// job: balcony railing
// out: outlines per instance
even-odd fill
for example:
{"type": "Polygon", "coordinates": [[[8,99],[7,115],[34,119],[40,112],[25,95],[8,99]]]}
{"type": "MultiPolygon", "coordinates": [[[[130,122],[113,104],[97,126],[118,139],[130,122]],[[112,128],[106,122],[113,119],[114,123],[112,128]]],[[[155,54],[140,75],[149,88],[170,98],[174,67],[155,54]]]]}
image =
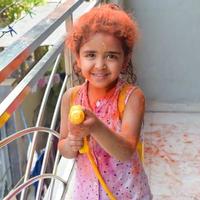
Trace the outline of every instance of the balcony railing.
{"type": "Polygon", "coordinates": [[[54,180],[60,180],[63,184],[63,191],[61,197],[62,200],[66,192],[69,177],[73,166],[73,163],[70,159],[69,164],[68,174],[65,180],[57,175],[57,169],[60,158],[59,152],[57,151],[54,164],[53,169],[51,174],[47,174],[46,170],[52,144],[53,136],[59,138],[59,134],[55,130],[58,119],[60,107],[61,98],[65,90],[72,86],[73,86],[72,65],[72,57],[69,51],[64,45],[65,38],[68,29],[75,19],[77,17],[75,13],[82,13],[101,3],[101,1],[91,1],[86,3],[82,0],[74,1],[76,0],[68,0],[58,7],[49,15],[21,37],[15,42],[0,53],[0,83],[10,77],[12,73],[19,69],[21,64],[41,45],[43,41],[51,35],[61,24],[65,23],[65,30],[63,30],[63,35],[56,44],[51,47],[48,51],[34,66],[12,90],[3,100],[0,105],[0,128],[4,127],[7,122],[13,115],[24,101],[27,96],[30,95],[31,91],[35,86],[40,78],[47,72],[52,64],[53,64],[47,85],[43,95],[37,119],[34,127],[30,127],[14,133],[10,136],[2,139],[0,142],[0,150],[5,146],[23,136],[33,133],[33,135],[29,157],[23,179],[23,183],[14,187],[4,199],[11,199],[20,193],[20,200],[26,199],[26,191],[27,187],[35,182],[39,181],[37,189],[36,200],[41,199],[41,194],[43,183],[43,179],[51,179],[48,195],[51,194],[51,190],[54,185],[54,180]],[[65,77],[63,80],[62,85],[57,98],[50,126],[45,128],[43,122],[44,116],[44,112],[47,106],[47,101],[49,97],[53,82],[54,75],[58,70],[58,65],[62,56],[64,57],[65,65],[65,77]],[[38,136],[42,133],[48,133],[48,136],[43,161],[41,168],[40,175],[30,178],[30,172],[32,164],[38,136]],[[80,7],[84,5],[84,10],[80,7]]]}

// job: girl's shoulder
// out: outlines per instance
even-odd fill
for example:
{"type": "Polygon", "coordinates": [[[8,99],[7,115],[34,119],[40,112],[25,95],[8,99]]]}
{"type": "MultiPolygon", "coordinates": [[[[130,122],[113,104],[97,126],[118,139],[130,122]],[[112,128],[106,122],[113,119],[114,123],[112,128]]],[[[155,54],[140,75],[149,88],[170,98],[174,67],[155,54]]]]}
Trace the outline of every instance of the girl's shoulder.
{"type": "Polygon", "coordinates": [[[70,105],[72,105],[73,104],[76,97],[80,90],[82,85],[77,85],[79,86],[75,86],[69,89],[70,91],[70,95],[69,93],[70,97],[70,105]]]}
{"type": "Polygon", "coordinates": [[[75,98],[78,93],[79,89],[80,91],[80,86],[76,86],[74,87],[68,88],[63,95],[62,100],[62,101],[64,104],[68,104],[72,105],[73,102],[75,98]]]}
{"type": "Polygon", "coordinates": [[[135,96],[137,98],[138,95],[140,99],[140,95],[141,97],[145,97],[144,96],[142,89],[137,85],[130,84],[128,83],[124,83],[121,88],[119,93],[118,102],[118,109],[120,113],[121,117],[123,113],[123,112],[128,101],[131,95],[135,96]]]}
{"type": "MultiPolygon", "coordinates": [[[[137,95],[139,94],[144,95],[144,94],[141,88],[137,85],[136,84],[124,83],[121,88],[120,90],[119,97],[120,98],[125,98],[125,99],[129,98],[130,95],[137,95]]],[[[127,102],[127,101],[128,100],[124,101],[127,102]]]]}

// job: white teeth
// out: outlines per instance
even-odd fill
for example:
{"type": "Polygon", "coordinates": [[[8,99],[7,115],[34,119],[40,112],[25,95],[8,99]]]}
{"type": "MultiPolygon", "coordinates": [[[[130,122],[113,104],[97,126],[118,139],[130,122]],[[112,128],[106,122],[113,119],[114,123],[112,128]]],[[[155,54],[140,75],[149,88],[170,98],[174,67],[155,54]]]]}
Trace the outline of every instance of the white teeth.
{"type": "Polygon", "coordinates": [[[107,75],[105,74],[97,74],[93,73],[92,75],[96,76],[97,77],[103,77],[107,75]]]}

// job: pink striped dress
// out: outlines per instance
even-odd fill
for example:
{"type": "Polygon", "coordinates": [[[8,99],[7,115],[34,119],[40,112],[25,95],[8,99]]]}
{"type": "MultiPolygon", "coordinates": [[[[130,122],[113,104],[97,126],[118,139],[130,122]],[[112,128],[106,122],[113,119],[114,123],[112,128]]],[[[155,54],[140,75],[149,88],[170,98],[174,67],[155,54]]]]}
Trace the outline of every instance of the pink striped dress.
{"type": "MultiPolygon", "coordinates": [[[[95,157],[96,163],[106,183],[116,198],[118,200],[151,200],[152,196],[150,190],[147,177],[145,173],[137,152],[135,152],[131,160],[124,162],[115,159],[102,149],[100,145],[91,137],[90,140],[90,147],[95,157]]],[[[73,200],[108,200],[108,197],[101,186],[96,177],[87,156],[83,154],[79,154],[76,159],[75,174],[75,181],[73,191],[73,200]]],[[[117,131],[115,132],[120,132],[121,125],[121,121],[120,116],[118,109],[118,100],[119,94],[124,84],[128,84],[119,79],[116,85],[114,93],[110,98],[105,98],[98,101],[94,110],[93,111],[96,115],[99,118],[111,129],[117,131]]],[[[91,110],[88,99],[87,90],[88,83],[86,81],[79,89],[75,96],[73,104],[79,104],[91,110]]],[[[126,102],[135,87],[133,85],[126,94],[126,102]]]]}

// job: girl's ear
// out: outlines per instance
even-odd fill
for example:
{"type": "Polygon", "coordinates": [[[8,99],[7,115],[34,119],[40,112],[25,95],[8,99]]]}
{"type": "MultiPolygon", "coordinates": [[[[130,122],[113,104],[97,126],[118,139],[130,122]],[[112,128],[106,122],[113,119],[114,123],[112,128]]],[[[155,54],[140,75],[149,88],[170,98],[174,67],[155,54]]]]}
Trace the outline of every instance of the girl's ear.
{"type": "Polygon", "coordinates": [[[80,59],[76,58],[76,59],[73,65],[74,71],[76,74],[81,75],[81,70],[80,63],[80,59]]]}

